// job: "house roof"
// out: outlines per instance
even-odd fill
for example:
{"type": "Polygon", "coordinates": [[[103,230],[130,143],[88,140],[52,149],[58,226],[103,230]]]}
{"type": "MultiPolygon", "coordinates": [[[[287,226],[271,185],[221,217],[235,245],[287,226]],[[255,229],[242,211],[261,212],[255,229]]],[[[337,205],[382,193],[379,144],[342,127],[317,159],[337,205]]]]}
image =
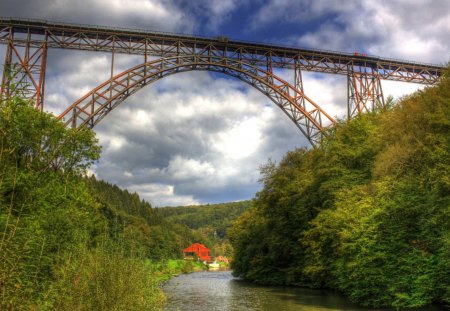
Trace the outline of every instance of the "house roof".
{"type": "Polygon", "coordinates": [[[205,251],[209,252],[211,250],[204,245],[199,243],[195,243],[190,246],[184,249],[183,252],[194,252],[205,251]]]}

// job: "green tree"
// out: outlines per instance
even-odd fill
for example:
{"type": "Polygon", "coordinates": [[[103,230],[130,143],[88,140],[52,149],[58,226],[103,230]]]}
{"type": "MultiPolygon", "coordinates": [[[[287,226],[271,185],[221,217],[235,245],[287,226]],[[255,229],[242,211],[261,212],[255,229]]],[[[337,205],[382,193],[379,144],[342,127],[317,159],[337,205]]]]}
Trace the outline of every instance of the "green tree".
{"type": "Polygon", "coordinates": [[[263,189],[256,196],[254,209],[237,220],[231,232],[235,255],[236,274],[254,281],[264,283],[295,284],[339,289],[353,300],[369,306],[418,307],[434,302],[449,303],[450,279],[449,259],[450,221],[450,70],[437,86],[427,88],[401,100],[395,105],[389,104],[384,110],[361,115],[350,121],[340,123],[331,130],[320,146],[310,150],[299,150],[288,153],[278,165],[270,164],[262,169],[263,189]]]}
{"type": "Polygon", "coordinates": [[[0,280],[1,288],[0,305],[8,309],[18,305],[34,304],[51,278],[52,267],[57,260],[55,254],[61,254],[71,249],[80,243],[84,243],[87,237],[83,227],[92,226],[96,218],[89,206],[96,206],[89,197],[83,184],[79,182],[78,177],[94,160],[98,159],[100,150],[92,131],[66,129],[63,124],[52,116],[35,110],[28,102],[17,98],[11,98],[0,102],[0,280]]]}

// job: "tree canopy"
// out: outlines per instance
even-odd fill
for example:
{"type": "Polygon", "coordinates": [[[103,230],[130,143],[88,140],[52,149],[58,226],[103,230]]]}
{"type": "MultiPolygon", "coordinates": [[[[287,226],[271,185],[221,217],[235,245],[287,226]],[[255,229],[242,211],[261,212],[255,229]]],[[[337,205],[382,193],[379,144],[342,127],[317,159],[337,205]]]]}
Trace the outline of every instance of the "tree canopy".
{"type": "Polygon", "coordinates": [[[319,147],[310,150],[300,149],[288,153],[279,164],[270,163],[261,169],[263,189],[257,194],[253,208],[237,219],[230,231],[231,242],[234,247],[234,274],[256,282],[267,284],[283,284],[335,288],[361,304],[379,307],[419,307],[433,302],[450,303],[450,79],[448,71],[438,85],[419,91],[380,111],[361,115],[352,120],[340,123],[332,129],[319,147]]]}

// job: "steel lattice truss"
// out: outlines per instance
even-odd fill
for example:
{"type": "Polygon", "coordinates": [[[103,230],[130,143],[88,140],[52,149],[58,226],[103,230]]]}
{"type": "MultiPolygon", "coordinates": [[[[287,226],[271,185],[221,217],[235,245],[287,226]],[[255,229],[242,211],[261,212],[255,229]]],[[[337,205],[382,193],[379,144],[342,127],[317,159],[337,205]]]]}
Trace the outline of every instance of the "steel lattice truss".
{"type": "Polygon", "coordinates": [[[315,103],[304,95],[301,71],[311,71],[346,75],[348,83],[348,117],[383,106],[384,102],[380,79],[430,84],[436,83],[445,69],[441,66],[394,60],[364,55],[302,49],[272,45],[229,40],[224,37],[208,38],[137,30],[55,23],[43,21],[2,18],[0,22],[0,44],[8,45],[3,73],[1,96],[10,96],[18,93],[32,99],[38,108],[42,109],[44,104],[45,71],[48,48],[71,49],[89,51],[112,52],[111,73],[113,72],[115,53],[121,53],[143,55],[143,64],[128,70],[104,83],[72,105],[70,115],[67,110],[64,116],[74,126],[86,125],[93,126],[124,99],[142,87],[167,75],[182,71],[193,70],[208,70],[221,72],[245,81],[265,94],[287,114],[314,145],[328,126],[334,124],[334,120],[329,116],[315,103]],[[292,85],[278,78],[273,72],[273,68],[284,68],[293,69],[295,74],[292,85]],[[156,62],[148,62],[149,57],[160,57],[156,62]]]}
{"type": "Polygon", "coordinates": [[[134,67],[110,79],[87,94],[62,113],[59,118],[64,118],[67,125],[74,127],[85,125],[93,127],[111,111],[128,97],[143,87],[166,76],[176,73],[194,70],[208,70],[223,73],[237,78],[253,86],[265,94],[278,106],[283,110],[309,140],[313,145],[320,140],[322,132],[326,126],[336,123],[333,119],[315,103],[296,88],[290,84],[274,75],[270,72],[248,64],[231,59],[209,55],[198,54],[186,56],[163,58],[134,67]]]}
{"type": "Polygon", "coordinates": [[[369,68],[365,69],[369,72],[356,71],[349,67],[349,73],[347,78],[348,82],[348,118],[351,118],[361,113],[383,108],[385,103],[382,91],[380,77],[373,74],[373,69],[369,68]]]}

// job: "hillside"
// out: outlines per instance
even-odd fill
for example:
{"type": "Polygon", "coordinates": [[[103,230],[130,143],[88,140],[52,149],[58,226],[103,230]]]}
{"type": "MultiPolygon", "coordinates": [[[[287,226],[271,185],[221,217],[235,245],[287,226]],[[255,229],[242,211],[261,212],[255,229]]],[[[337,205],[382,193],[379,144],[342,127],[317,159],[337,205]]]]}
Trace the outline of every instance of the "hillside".
{"type": "Polygon", "coordinates": [[[351,299],[364,305],[399,309],[420,307],[433,303],[450,303],[449,267],[450,261],[450,70],[439,84],[415,93],[380,111],[364,114],[335,126],[317,148],[296,150],[288,153],[278,164],[270,163],[262,169],[263,188],[256,196],[253,207],[239,218],[229,233],[235,252],[233,265],[235,274],[258,283],[332,288],[340,291],[351,299]]]}
{"type": "Polygon", "coordinates": [[[166,219],[149,203],[141,199],[137,193],[131,193],[127,190],[100,180],[96,180],[95,177],[90,177],[85,180],[88,186],[89,191],[94,199],[100,204],[100,211],[103,216],[108,219],[109,229],[111,236],[120,234],[129,240],[133,247],[139,248],[145,255],[145,257],[155,260],[160,260],[172,258],[178,258],[182,255],[181,250],[193,242],[206,242],[202,235],[196,233],[183,224],[173,222],[170,218],[166,219]]]}
{"type": "Polygon", "coordinates": [[[224,203],[193,206],[165,207],[157,208],[156,211],[165,219],[170,222],[186,226],[193,230],[198,235],[203,237],[203,240],[212,250],[213,255],[221,255],[232,256],[232,248],[228,240],[227,231],[230,227],[233,221],[252,206],[252,200],[244,201],[224,203]]]}
{"type": "Polygon", "coordinates": [[[225,203],[190,206],[166,207],[157,208],[157,211],[162,217],[175,223],[183,224],[192,229],[199,229],[209,227],[215,230],[217,237],[222,238],[226,237],[226,230],[234,220],[251,206],[252,202],[248,200],[249,201],[244,201],[225,203]]]}

